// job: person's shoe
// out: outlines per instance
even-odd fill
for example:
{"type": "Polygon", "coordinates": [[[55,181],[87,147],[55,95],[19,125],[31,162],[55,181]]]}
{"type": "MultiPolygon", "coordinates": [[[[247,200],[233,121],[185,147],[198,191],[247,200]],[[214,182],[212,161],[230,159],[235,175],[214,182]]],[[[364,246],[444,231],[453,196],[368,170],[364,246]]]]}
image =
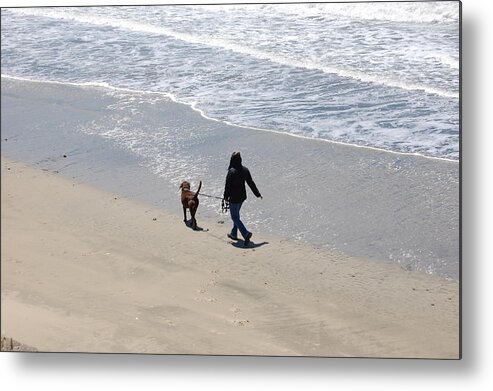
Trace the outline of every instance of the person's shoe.
{"type": "Polygon", "coordinates": [[[229,239],[237,241],[238,240],[239,240],[238,238],[233,236],[229,233],[228,232],[227,236],[229,239]]]}
{"type": "Polygon", "coordinates": [[[251,237],[252,237],[252,233],[249,232],[245,238],[244,243],[244,247],[247,247],[249,245],[251,237]]]}

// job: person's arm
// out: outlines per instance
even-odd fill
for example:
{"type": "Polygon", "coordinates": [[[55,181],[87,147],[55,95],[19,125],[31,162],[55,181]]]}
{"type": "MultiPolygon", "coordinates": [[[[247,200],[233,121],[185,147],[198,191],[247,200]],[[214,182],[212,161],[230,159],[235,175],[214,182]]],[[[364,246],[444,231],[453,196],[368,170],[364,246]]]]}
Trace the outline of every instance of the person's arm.
{"type": "Polygon", "coordinates": [[[245,169],[245,179],[248,185],[251,189],[254,194],[257,198],[262,198],[262,197],[255,183],[252,178],[250,173],[248,169],[245,169]]]}
{"type": "Polygon", "coordinates": [[[224,200],[229,201],[230,196],[231,192],[232,182],[232,174],[230,170],[228,170],[228,173],[226,177],[225,187],[223,197],[224,200]]]}

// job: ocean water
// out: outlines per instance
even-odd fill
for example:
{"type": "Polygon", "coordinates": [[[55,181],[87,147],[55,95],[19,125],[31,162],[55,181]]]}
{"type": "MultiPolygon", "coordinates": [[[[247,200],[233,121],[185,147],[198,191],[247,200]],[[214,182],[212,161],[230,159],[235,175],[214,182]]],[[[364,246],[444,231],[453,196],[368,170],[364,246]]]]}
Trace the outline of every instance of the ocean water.
{"type": "Polygon", "coordinates": [[[21,8],[2,9],[2,74],[29,79],[104,85],[141,91],[160,92],[201,112],[204,116],[227,123],[331,141],[452,160],[459,159],[459,2],[253,5],[21,8]]]}
{"type": "MultiPolygon", "coordinates": [[[[458,2],[416,3],[303,4],[267,5],[33,8],[1,9],[2,103],[2,152],[47,169],[179,212],[178,184],[187,178],[195,189],[201,179],[204,193],[221,197],[230,152],[239,148],[264,198],[261,202],[251,195],[241,215],[260,242],[264,233],[368,259],[397,262],[405,268],[459,279],[459,6],[458,2]]],[[[201,197],[200,217],[225,221],[225,233],[229,219],[221,213],[217,199],[201,197]]]]}

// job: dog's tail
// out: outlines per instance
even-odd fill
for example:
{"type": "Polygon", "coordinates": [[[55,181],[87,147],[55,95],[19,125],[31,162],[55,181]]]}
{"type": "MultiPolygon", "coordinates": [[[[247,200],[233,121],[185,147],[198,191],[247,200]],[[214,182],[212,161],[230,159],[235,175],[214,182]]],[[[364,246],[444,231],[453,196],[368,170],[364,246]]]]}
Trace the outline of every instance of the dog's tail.
{"type": "Polygon", "coordinates": [[[202,181],[200,181],[198,189],[195,193],[194,196],[194,200],[196,200],[197,199],[202,185],[202,181]]]}

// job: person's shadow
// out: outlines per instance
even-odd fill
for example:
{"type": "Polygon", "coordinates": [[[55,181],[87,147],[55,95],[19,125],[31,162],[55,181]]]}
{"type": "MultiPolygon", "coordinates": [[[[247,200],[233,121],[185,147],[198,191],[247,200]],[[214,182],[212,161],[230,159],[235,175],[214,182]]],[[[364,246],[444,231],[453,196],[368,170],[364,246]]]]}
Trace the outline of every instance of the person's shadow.
{"type": "Polygon", "coordinates": [[[247,246],[244,245],[244,241],[240,240],[237,241],[231,242],[230,243],[231,245],[237,248],[244,249],[253,249],[258,248],[265,245],[269,244],[269,242],[263,241],[265,242],[255,243],[251,241],[250,242],[247,246]]]}

